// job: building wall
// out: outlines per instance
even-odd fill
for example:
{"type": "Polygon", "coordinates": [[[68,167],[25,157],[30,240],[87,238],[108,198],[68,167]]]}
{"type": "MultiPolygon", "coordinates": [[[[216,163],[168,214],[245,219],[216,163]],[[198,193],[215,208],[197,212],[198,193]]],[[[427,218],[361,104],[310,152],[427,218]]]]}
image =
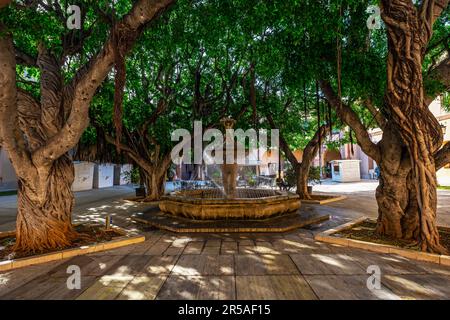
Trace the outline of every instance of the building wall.
{"type": "Polygon", "coordinates": [[[93,182],[94,168],[95,164],[87,162],[75,162],[74,165],[75,176],[74,177],[74,181],[72,185],[72,191],[78,191],[91,190],[93,187],[93,182]]]}
{"type": "Polygon", "coordinates": [[[332,168],[332,177],[333,181],[342,182],[351,182],[360,181],[361,177],[360,172],[360,160],[338,160],[331,162],[332,168]]]}
{"type": "MultiPolygon", "coordinates": [[[[361,164],[360,168],[361,172],[361,176],[363,179],[372,178],[374,170],[377,166],[376,162],[369,158],[362,150],[359,146],[354,146],[354,155],[349,154],[349,145],[347,144],[341,148],[341,152],[343,155],[343,159],[357,159],[361,160],[361,164]]],[[[444,110],[442,106],[441,98],[439,97],[429,105],[429,109],[441,124],[444,132],[444,142],[450,142],[450,113],[444,110]]],[[[450,186],[450,167],[448,168],[443,168],[437,172],[437,177],[439,185],[444,186],[450,186]]],[[[382,132],[379,128],[368,131],[374,143],[378,143],[382,137],[382,132]]]]}
{"type": "Polygon", "coordinates": [[[95,165],[93,177],[94,177],[93,186],[95,188],[101,188],[112,187],[114,182],[114,165],[112,164],[97,164],[99,165],[95,165]]]}

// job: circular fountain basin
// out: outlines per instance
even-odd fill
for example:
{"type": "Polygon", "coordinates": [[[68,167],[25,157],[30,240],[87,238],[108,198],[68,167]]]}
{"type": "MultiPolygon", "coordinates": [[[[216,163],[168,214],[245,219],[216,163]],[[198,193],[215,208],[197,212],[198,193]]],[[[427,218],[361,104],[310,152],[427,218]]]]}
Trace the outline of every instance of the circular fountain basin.
{"type": "Polygon", "coordinates": [[[264,219],[297,211],[300,207],[300,200],[298,195],[289,193],[284,193],[279,191],[260,189],[237,189],[235,198],[227,198],[217,189],[204,189],[200,190],[178,191],[162,198],[159,204],[160,211],[177,216],[199,220],[215,220],[244,219],[249,220],[264,219]]]}

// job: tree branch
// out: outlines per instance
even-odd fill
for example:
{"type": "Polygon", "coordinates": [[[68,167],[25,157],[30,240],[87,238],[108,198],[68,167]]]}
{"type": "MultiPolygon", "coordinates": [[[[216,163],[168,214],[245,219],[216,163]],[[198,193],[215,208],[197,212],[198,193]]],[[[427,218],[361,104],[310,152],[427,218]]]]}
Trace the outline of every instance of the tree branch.
{"type": "Polygon", "coordinates": [[[370,99],[365,99],[364,102],[364,106],[367,108],[374,118],[379,127],[383,130],[383,129],[385,126],[387,121],[381,112],[375,107],[370,99]]]}
{"type": "Polygon", "coordinates": [[[41,124],[47,137],[52,137],[61,129],[63,120],[62,117],[54,116],[60,114],[60,109],[62,98],[63,76],[62,78],[60,65],[56,57],[45,48],[44,44],[40,43],[38,46],[38,55],[37,64],[40,70],[41,106],[42,111],[41,118],[41,124]]]}
{"type": "Polygon", "coordinates": [[[88,112],[90,103],[96,91],[113,67],[115,59],[114,54],[115,38],[120,38],[129,39],[127,46],[128,51],[142,31],[146,24],[175,2],[174,0],[139,0],[133,6],[130,12],[119,22],[115,26],[99,54],[89,61],[87,65],[80,69],[65,92],[65,96],[70,100],[71,112],[66,122],[61,130],[56,135],[49,139],[48,143],[33,154],[33,161],[40,163],[51,162],[58,158],[77,144],[84,130],[87,126],[89,121],[88,112]],[[116,37],[112,36],[115,31],[116,37]]]}
{"type": "Polygon", "coordinates": [[[423,0],[421,5],[419,9],[419,20],[422,26],[422,32],[424,32],[424,40],[426,44],[430,40],[433,33],[433,26],[435,22],[440,16],[447,7],[449,3],[449,0],[423,0]]]}
{"type": "MultiPolygon", "coordinates": [[[[281,132],[279,133],[280,145],[280,146],[283,151],[291,164],[295,166],[299,164],[299,162],[290,148],[287,142],[281,132]]],[[[280,129],[276,125],[271,115],[267,113],[266,117],[272,129],[280,129]]]]}
{"type": "Polygon", "coordinates": [[[302,170],[309,170],[310,167],[312,162],[316,156],[320,148],[319,142],[324,140],[326,135],[329,131],[329,127],[326,123],[325,125],[323,125],[318,129],[313,137],[307,144],[303,151],[303,155],[301,165],[302,170]]]}
{"type": "Polygon", "coordinates": [[[435,161],[436,171],[437,171],[442,168],[449,163],[450,163],[450,143],[446,143],[442,148],[435,153],[434,157],[435,161]]]}
{"type": "Polygon", "coordinates": [[[116,141],[116,139],[110,136],[105,133],[105,140],[109,143],[115,145],[115,146],[121,148],[119,149],[127,153],[129,157],[135,161],[139,166],[147,170],[151,167],[151,164],[150,164],[142,157],[126,145],[116,141]]]}
{"type": "MultiPolygon", "coordinates": [[[[450,57],[447,57],[447,58],[441,61],[435,68],[431,70],[427,77],[427,81],[429,79],[440,82],[443,86],[443,91],[450,91],[450,57]]],[[[432,96],[427,94],[425,96],[425,102],[428,107],[436,98],[436,95],[432,96]]],[[[441,94],[443,92],[438,92],[437,95],[441,94]]]]}
{"type": "Polygon", "coordinates": [[[358,116],[351,108],[351,107],[342,102],[335,93],[331,85],[328,81],[321,79],[319,82],[321,88],[326,98],[329,102],[335,109],[338,115],[342,121],[351,127],[355,134],[359,144],[365,153],[377,162],[380,163],[380,152],[379,148],[376,144],[372,142],[368,133],[366,129],[360,120],[358,116]]]}
{"type": "Polygon", "coordinates": [[[16,47],[14,47],[15,50],[16,62],[21,65],[31,67],[37,67],[37,59],[26,53],[20,50],[16,47]]]}
{"type": "Polygon", "coordinates": [[[25,141],[19,129],[19,125],[17,107],[16,71],[15,52],[11,35],[5,34],[5,29],[0,22],[0,52],[0,60],[2,64],[2,71],[0,74],[0,134],[3,146],[7,149],[15,169],[19,176],[33,178],[28,174],[32,164],[30,155],[27,150],[25,141]]]}

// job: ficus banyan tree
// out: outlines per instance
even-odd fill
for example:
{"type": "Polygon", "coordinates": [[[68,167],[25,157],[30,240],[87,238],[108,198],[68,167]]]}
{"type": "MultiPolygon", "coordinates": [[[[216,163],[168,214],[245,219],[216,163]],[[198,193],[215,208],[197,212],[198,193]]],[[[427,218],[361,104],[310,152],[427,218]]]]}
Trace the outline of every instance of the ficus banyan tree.
{"type": "Polygon", "coordinates": [[[448,21],[436,23],[443,14],[448,14],[448,0],[381,0],[383,29],[369,32],[366,25],[368,0],[302,1],[180,1],[173,11],[151,24],[175,0],[99,1],[73,0],[83,9],[81,30],[67,30],[66,15],[61,1],[23,1],[0,12],[0,144],[7,149],[19,180],[16,250],[33,252],[67,246],[77,236],[70,221],[74,199],[71,189],[74,173],[70,152],[77,144],[89,122],[89,110],[108,141],[148,173],[149,199],[158,199],[162,193],[165,174],[169,165],[170,131],[179,128],[191,129],[195,120],[204,120],[204,128],[217,124],[222,117],[231,116],[238,120],[238,127],[260,126],[281,127],[281,144],[286,157],[297,169],[298,193],[304,198],[309,198],[307,187],[308,171],[326,135],[344,124],[350,127],[363,151],[379,165],[381,171],[380,184],[376,194],[379,210],[378,233],[399,238],[417,240],[422,250],[443,252],[436,225],[436,171],[450,161],[450,144],[442,147],[442,129],[427,107],[435,96],[450,88],[450,57],[442,55],[441,47],[448,51],[448,21]],[[377,126],[383,130],[383,139],[378,143],[372,142],[368,130],[377,126]],[[444,85],[434,92],[425,86],[429,79],[444,85]],[[299,163],[291,150],[304,147],[303,161],[299,163]],[[331,106],[334,110],[321,111],[320,103],[331,106]],[[437,28],[442,40],[434,40],[433,33],[437,28]]]}
{"type": "MultiPolygon", "coordinates": [[[[442,147],[443,135],[441,126],[428,108],[435,95],[425,90],[423,71],[425,57],[436,45],[430,46],[434,25],[438,19],[447,9],[449,1],[422,1],[415,3],[409,0],[382,1],[381,12],[385,24],[387,41],[386,86],[384,97],[379,103],[380,108],[375,108],[369,98],[362,103],[369,110],[377,124],[383,131],[383,137],[379,143],[372,142],[365,126],[350,105],[339,98],[330,82],[324,79],[320,81],[322,90],[342,120],[352,128],[363,151],[378,163],[380,170],[380,183],[376,193],[379,213],[377,231],[381,234],[403,239],[416,240],[421,250],[441,253],[446,251],[439,243],[439,235],[436,223],[437,197],[437,186],[436,171],[444,166],[450,159],[448,144],[442,147]]],[[[443,86],[436,94],[449,89],[449,57],[438,51],[440,59],[425,75],[428,81],[432,78],[437,79],[443,86]]],[[[449,36],[444,34],[443,39],[449,36]]]]}
{"type": "MultiPolygon", "coordinates": [[[[74,177],[73,165],[68,152],[78,143],[79,139],[89,122],[88,112],[90,103],[98,88],[113,68],[115,61],[115,38],[127,38],[126,42],[121,43],[125,52],[129,50],[149,21],[153,20],[174,1],[170,0],[140,0],[135,2],[127,14],[110,26],[109,35],[100,47],[97,53],[86,59],[86,63],[79,66],[70,79],[64,79],[63,71],[67,66],[67,58],[75,53],[80,54],[83,47],[83,42],[78,42],[78,47],[70,45],[65,41],[61,52],[54,52],[47,47],[45,41],[39,41],[36,57],[28,55],[18,49],[14,40],[15,35],[4,24],[0,24],[0,134],[3,146],[7,149],[18,178],[18,206],[15,251],[34,252],[68,246],[76,236],[71,220],[71,215],[74,199],[71,187],[74,177]],[[40,100],[36,99],[33,94],[17,86],[16,67],[18,63],[36,66],[39,71],[40,100]]],[[[41,11],[34,7],[23,10],[35,10],[36,14],[41,11]]],[[[51,7],[57,14],[61,11],[56,7],[51,7]]]]}

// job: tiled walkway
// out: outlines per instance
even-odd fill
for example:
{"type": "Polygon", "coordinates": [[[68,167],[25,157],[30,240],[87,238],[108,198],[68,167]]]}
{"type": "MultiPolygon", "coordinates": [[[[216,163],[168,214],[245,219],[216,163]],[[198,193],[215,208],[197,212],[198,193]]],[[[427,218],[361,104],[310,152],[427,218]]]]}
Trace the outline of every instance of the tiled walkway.
{"type": "Polygon", "coordinates": [[[450,298],[450,267],[418,262],[395,256],[372,253],[315,242],[310,230],[298,230],[287,234],[217,235],[176,235],[154,230],[146,231],[147,242],[110,251],[75,257],[71,259],[0,273],[0,299],[7,299],[446,299],[450,298]],[[75,264],[81,268],[81,290],[68,290],[66,284],[68,276],[67,267],[75,264]],[[380,266],[381,273],[381,289],[369,290],[366,283],[369,276],[366,269],[372,265],[380,266]]]}

